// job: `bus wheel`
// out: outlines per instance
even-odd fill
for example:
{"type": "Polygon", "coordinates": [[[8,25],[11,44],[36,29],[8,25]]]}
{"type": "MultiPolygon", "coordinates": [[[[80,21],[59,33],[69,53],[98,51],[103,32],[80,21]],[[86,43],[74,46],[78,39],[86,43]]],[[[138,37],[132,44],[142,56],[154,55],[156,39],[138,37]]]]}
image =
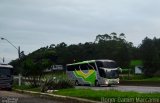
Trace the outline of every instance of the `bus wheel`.
{"type": "Polygon", "coordinates": [[[108,83],[108,87],[111,87],[113,85],[109,84],[108,83]]]}
{"type": "Polygon", "coordinates": [[[77,86],[79,86],[79,83],[77,79],[75,82],[76,87],[77,86]]]}
{"type": "Polygon", "coordinates": [[[101,85],[99,83],[97,79],[95,82],[95,86],[98,87],[101,85]]]}
{"type": "Polygon", "coordinates": [[[8,88],[5,90],[9,91],[12,91],[12,88],[8,88]]]}

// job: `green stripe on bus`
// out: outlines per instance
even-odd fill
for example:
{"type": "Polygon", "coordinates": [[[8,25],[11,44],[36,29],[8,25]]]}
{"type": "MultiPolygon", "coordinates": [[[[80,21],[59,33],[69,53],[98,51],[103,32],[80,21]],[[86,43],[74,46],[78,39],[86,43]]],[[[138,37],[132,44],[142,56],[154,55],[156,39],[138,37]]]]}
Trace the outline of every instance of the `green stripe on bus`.
{"type": "Polygon", "coordinates": [[[82,78],[83,81],[89,83],[90,84],[94,84],[96,79],[96,71],[95,71],[91,74],[90,74],[86,77],[85,77],[82,75],[81,75],[75,71],[73,71],[76,77],[81,78],[82,78]]]}

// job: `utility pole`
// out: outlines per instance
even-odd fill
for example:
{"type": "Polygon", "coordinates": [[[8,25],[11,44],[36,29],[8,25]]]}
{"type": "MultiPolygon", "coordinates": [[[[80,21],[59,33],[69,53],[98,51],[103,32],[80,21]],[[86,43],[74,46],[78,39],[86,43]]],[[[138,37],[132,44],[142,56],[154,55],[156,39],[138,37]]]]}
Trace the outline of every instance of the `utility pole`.
{"type": "Polygon", "coordinates": [[[3,56],[3,64],[5,62],[5,58],[3,56]]]}
{"type": "MultiPolygon", "coordinates": [[[[17,49],[18,53],[18,57],[20,61],[21,55],[20,46],[18,46],[18,48],[14,45],[8,40],[5,38],[1,38],[1,40],[5,40],[6,41],[10,44],[16,49],[17,49]]],[[[18,81],[19,86],[21,86],[21,79],[22,77],[20,73],[19,74],[19,80],[18,78],[19,83],[18,81]]]]}
{"type": "Polygon", "coordinates": [[[2,61],[3,64],[5,62],[5,58],[3,57],[2,59],[0,56],[0,58],[2,61]]]}

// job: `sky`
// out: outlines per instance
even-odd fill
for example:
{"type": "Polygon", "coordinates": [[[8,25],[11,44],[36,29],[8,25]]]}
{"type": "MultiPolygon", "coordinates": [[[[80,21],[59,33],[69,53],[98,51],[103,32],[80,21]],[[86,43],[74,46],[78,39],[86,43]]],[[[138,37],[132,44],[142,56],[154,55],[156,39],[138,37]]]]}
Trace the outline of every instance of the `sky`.
{"type": "MultiPolygon", "coordinates": [[[[117,34],[124,33],[126,36],[127,41],[133,42],[133,44],[137,47],[146,36],[150,38],[156,37],[159,38],[160,36],[160,0],[0,0],[0,37],[5,38],[18,48],[19,45],[26,55],[42,47],[53,44],[57,44],[63,42],[67,43],[68,45],[89,42],[94,42],[96,35],[101,34],[116,32],[117,34]]],[[[7,63],[14,59],[18,58],[18,53],[16,49],[5,40],[0,40],[0,63],[3,57],[5,58],[5,62],[7,63]]]]}

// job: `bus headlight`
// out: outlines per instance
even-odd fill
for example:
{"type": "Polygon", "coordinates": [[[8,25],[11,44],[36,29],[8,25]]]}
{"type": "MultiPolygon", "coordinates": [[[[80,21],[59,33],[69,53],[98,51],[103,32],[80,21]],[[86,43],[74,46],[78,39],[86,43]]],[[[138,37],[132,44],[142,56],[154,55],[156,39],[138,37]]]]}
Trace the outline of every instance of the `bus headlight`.
{"type": "Polygon", "coordinates": [[[105,81],[105,84],[108,84],[108,81],[105,81]]]}

